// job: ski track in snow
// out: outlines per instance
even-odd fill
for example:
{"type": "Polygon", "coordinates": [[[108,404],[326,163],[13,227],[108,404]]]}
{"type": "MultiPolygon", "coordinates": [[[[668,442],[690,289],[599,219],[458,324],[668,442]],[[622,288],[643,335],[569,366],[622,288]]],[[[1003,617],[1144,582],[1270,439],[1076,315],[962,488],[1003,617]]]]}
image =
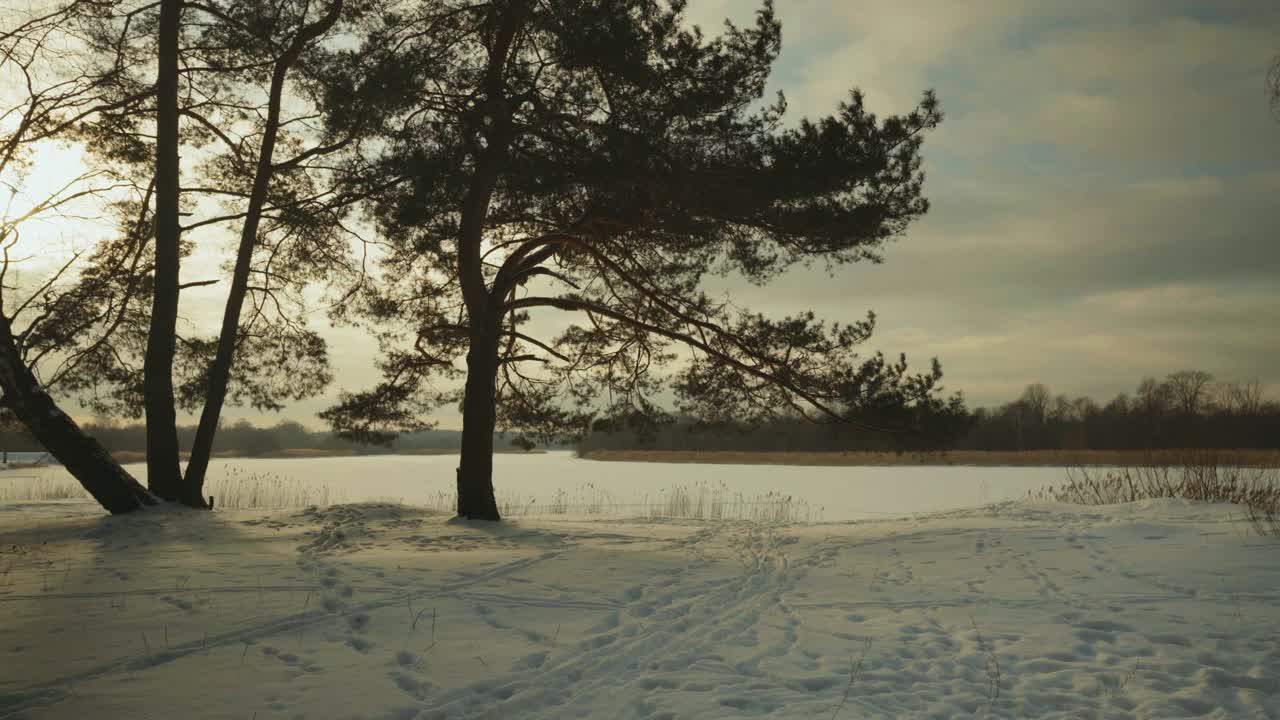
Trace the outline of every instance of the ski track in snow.
{"type": "Polygon", "coordinates": [[[1251,536],[1232,508],[1165,501],[1100,509],[1013,503],[896,521],[788,526],[735,522],[521,521],[497,527],[456,521],[395,505],[351,505],[293,513],[150,514],[139,518],[100,518],[84,505],[48,503],[6,515],[0,534],[0,668],[0,718],[118,717],[373,718],[377,720],[785,718],[1280,718],[1280,539],[1251,536]]]}

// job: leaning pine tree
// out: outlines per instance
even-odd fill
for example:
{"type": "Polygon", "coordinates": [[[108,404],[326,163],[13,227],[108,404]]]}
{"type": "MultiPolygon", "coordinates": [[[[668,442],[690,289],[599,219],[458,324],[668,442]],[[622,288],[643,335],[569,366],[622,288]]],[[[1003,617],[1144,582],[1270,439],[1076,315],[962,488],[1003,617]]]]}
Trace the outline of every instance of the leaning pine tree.
{"type": "Polygon", "coordinates": [[[759,284],[798,264],[879,261],[879,248],[927,210],[919,154],[923,135],[940,121],[937,102],[930,92],[910,114],[877,119],[857,91],[830,117],[783,126],[784,101],[760,104],[782,37],[771,1],[760,8],[753,27],[727,26],[722,36],[710,39],[686,23],[683,0],[495,0],[484,3],[424,0],[411,15],[388,15],[361,52],[383,49],[382,72],[336,81],[328,92],[328,121],[338,127],[368,116],[361,108],[380,106],[378,154],[353,159],[370,185],[404,177],[374,208],[386,245],[382,282],[351,307],[383,331],[385,380],[372,390],[346,395],[324,415],[339,432],[363,440],[384,440],[436,403],[461,401],[463,425],[457,513],[468,518],[499,520],[491,478],[495,428],[548,437],[577,434],[599,408],[649,413],[654,392],[670,387],[688,414],[746,420],[789,414],[865,425],[935,399],[940,370],[912,375],[905,363],[854,354],[873,332],[874,316],[850,325],[827,325],[810,313],[774,320],[711,297],[700,288],[711,274],[736,274],[759,284]],[[434,390],[458,374],[465,355],[465,383],[461,390],[434,390]],[[659,378],[662,367],[673,367],[675,378],[659,378]]]}
{"type": "Polygon", "coordinates": [[[41,177],[40,151],[97,119],[114,105],[102,92],[107,76],[81,70],[64,48],[76,44],[67,29],[88,8],[86,3],[75,3],[25,14],[15,10],[0,19],[0,78],[12,83],[13,92],[3,93],[0,128],[0,403],[108,512],[127,514],[157,500],[60,406],[57,397],[92,397],[95,378],[122,374],[119,358],[127,341],[120,329],[134,321],[145,298],[145,246],[150,219],[147,204],[152,189],[135,187],[109,169],[90,170],[53,182],[41,177]],[[122,229],[119,237],[96,243],[79,236],[63,247],[40,234],[41,223],[101,211],[110,206],[122,229]]]}

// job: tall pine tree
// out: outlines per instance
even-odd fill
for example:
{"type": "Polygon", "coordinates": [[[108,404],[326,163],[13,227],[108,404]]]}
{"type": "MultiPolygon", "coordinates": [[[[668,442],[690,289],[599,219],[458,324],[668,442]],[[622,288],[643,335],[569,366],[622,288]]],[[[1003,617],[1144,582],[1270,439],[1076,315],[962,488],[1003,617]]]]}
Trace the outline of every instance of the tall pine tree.
{"type": "Polygon", "coordinates": [[[457,513],[468,518],[499,519],[491,481],[495,427],[549,436],[579,433],[602,403],[649,413],[655,392],[670,386],[688,413],[759,420],[782,411],[867,426],[868,412],[909,406],[932,396],[941,371],[912,375],[904,362],[854,353],[873,331],[874,315],[850,325],[828,325],[810,313],[775,320],[712,297],[700,288],[714,274],[736,274],[761,284],[797,264],[879,261],[879,249],[927,210],[919,154],[923,137],[941,118],[932,93],[907,115],[876,118],[855,89],[833,115],[784,126],[785,102],[760,103],[782,39],[772,2],[765,2],[752,25],[709,37],[687,23],[684,0],[493,0],[482,3],[424,0],[413,9],[388,11],[362,51],[380,70],[333,80],[326,107],[333,132],[351,125],[376,106],[376,139],[353,164],[369,185],[384,187],[374,209],[386,247],[383,283],[349,310],[383,326],[401,327],[383,334],[385,381],[369,391],[347,395],[325,415],[335,428],[353,437],[380,440],[441,402],[460,402],[464,418],[457,513]],[[570,324],[552,337],[536,331],[553,323],[552,314],[567,314],[570,324]],[[465,375],[460,392],[436,383],[465,375]]]}

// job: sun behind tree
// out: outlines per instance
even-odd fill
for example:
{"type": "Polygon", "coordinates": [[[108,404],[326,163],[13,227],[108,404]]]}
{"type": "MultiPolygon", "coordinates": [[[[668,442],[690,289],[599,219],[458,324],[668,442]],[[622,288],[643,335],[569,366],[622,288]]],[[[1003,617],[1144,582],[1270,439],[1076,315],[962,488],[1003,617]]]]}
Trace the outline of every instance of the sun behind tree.
{"type": "Polygon", "coordinates": [[[600,405],[652,414],[654,393],[671,388],[689,414],[750,420],[789,414],[867,424],[933,398],[940,370],[911,376],[905,362],[854,354],[874,329],[874,316],[850,325],[827,325],[810,313],[774,320],[712,298],[699,288],[710,274],[737,274],[761,284],[795,264],[880,261],[879,248],[927,210],[919,152],[924,134],[941,120],[932,92],[908,115],[876,119],[855,89],[834,115],[784,129],[785,102],[760,103],[782,39],[771,1],[764,3],[751,27],[728,26],[713,39],[685,22],[685,3],[642,0],[499,1],[480,4],[427,0],[411,11],[388,12],[358,54],[364,66],[376,55],[381,72],[338,80],[329,90],[329,122],[339,127],[378,114],[378,137],[354,163],[370,187],[386,187],[373,208],[387,247],[383,284],[371,288],[343,314],[404,328],[383,333],[385,382],[367,392],[346,395],[323,416],[348,437],[381,441],[439,403],[461,402],[464,422],[457,513],[468,518],[498,519],[491,478],[494,427],[553,438],[584,430],[600,405]],[[555,337],[537,337],[530,322],[546,310],[571,313],[575,323],[555,337]],[[456,377],[465,354],[464,389],[434,390],[431,381],[456,377]],[[673,379],[654,373],[666,365],[677,369],[673,379]]]}

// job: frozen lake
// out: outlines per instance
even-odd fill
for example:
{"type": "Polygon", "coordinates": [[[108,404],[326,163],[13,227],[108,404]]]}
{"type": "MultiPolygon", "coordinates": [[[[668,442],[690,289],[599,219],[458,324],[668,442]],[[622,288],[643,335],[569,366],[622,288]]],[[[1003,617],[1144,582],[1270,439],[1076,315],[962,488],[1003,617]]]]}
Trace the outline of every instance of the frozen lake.
{"type": "MultiPolygon", "coordinates": [[[[837,521],[905,516],[920,513],[976,507],[995,502],[1023,498],[1028,491],[1063,482],[1065,470],[1054,467],[838,467],[637,463],[581,460],[566,450],[532,455],[496,454],[494,480],[499,501],[516,504],[534,511],[562,502],[574,507],[603,505],[606,512],[633,514],[670,496],[676,488],[730,499],[740,494],[749,503],[773,491],[808,503],[816,520],[837,521]]],[[[445,504],[455,488],[456,456],[388,456],[309,459],[242,459],[214,460],[209,477],[273,476],[299,485],[327,486],[332,501],[398,500],[410,504],[445,504]]],[[[127,467],[141,480],[145,475],[145,465],[133,463],[127,467]]]]}

